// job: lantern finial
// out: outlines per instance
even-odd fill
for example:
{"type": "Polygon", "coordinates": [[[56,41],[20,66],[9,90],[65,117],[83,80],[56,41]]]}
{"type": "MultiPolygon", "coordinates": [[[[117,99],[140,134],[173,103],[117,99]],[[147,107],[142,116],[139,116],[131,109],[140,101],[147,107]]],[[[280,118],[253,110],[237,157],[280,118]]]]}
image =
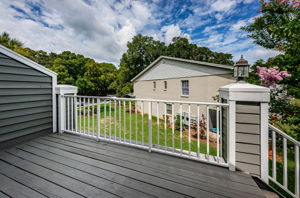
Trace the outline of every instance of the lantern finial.
{"type": "Polygon", "coordinates": [[[245,77],[248,77],[249,75],[249,66],[248,61],[243,58],[243,55],[241,55],[241,57],[236,63],[234,67],[234,77],[237,77],[237,81],[244,81],[245,77]]]}

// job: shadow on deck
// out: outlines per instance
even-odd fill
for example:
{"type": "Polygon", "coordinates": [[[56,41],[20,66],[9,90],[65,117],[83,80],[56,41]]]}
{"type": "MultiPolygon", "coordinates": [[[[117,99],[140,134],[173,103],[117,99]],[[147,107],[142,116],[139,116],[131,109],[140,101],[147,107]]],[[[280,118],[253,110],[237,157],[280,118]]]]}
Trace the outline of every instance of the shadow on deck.
{"type": "Polygon", "coordinates": [[[263,197],[261,191],[253,179],[249,175],[239,172],[232,172],[225,168],[198,162],[178,158],[157,153],[150,153],[146,151],[138,149],[111,143],[100,142],[70,134],[52,134],[50,135],[38,138],[6,150],[2,150],[0,154],[0,197],[117,197],[197,197],[250,197],[263,197]]]}

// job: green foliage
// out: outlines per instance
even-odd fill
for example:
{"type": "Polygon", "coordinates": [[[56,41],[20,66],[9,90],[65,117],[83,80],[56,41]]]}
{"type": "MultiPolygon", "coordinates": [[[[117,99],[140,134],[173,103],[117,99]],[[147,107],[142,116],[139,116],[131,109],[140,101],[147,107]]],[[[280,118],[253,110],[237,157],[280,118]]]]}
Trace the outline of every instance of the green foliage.
{"type": "Polygon", "coordinates": [[[19,48],[23,47],[23,43],[20,41],[16,39],[10,37],[10,36],[7,32],[3,32],[0,36],[0,44],[6,46],[8,48],[15,50],[19,48]]]}
{"type": "Polygon", "coordinates": [[[269,49],[273,49],[282,51],[287,52],[299,53],[299,49],[300,39],[299,35],[300,29],[300,11],[298,8],[294,8],[289,5],[289,3],[280,3],[280,1],[271,0],[269,3],[261,0],[262,7],[259,11],[262,15],[256,18],[254,23],[242,28],[243,29],[250,33],[249,37],[254,39],[257,44],[269,49]]]}
{"type": "Polygon", "coordinates": [[[222,64],[233,65],[232,56],[231,54],[220,53],[211,51],[211,50],[206,47],[201,47],[195,44],[189,43],[189,40],[186,38],[178,37],[174,37],[171,43],[167,46],[166,47],[166,53],[165,55],[174,57],[187,59],[201,61],[209,62],[213,63],[222,64]]]}
{"type": "Polygon", "coordinates": [[[83,94],[94,95],[98,95],[103,96],[114,93],[113,87],[111,85],[115,80],[117,68],[112,64],[108,63],[97,63],[93,60],[89,60],[85,65],[85,72],[83,77],[79,79],[77,83],[76,83],[79,88],[80,92],[83,94]],[[89,90],[87,94],[85,89],[89,90]]]}
{"type": "Polygon", "coordinates": [[[287,78],[281,83],[288,85],[287,89],[289,94],[295,97],[300,98],[300,55],[299,57],[300,49],[300,9],[290,5],[287,1],[280,1],[272,0],[269,2],[262,1],[262,8],[258,11],[262,14],[260,17],[256,18],[254,23],[241,28],[248,32],[249,32],[249,37],[254,39],[254,42],[266,48],[276,50],[283,52],[284,53],[272,58],[271,58],[265,63],[267,67],[271,67],[278,66],[281,71],[285,69],[288,73],[292,74],[292,78],[287,78]]]}

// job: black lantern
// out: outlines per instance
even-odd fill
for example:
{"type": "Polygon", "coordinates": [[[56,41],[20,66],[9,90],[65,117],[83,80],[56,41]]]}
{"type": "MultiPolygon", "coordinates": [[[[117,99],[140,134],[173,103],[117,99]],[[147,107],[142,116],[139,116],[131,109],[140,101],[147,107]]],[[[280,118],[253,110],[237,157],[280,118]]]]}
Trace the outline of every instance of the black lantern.
{"type": "Polygon", "coordinates": [[[234,77],[238,78],[237,79],[237,81],[244,81],[245,78],[249,76],[249,66],[248,61],[243,58],[243,56],[242,54],[240,60],[237,61],[234,67],[234,77]]]}

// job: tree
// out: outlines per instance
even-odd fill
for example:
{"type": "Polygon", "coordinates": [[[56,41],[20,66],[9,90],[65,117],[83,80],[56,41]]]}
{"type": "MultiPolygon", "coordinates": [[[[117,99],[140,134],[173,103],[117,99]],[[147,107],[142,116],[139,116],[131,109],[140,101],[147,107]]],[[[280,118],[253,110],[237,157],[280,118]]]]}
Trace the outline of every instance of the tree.
{"type": "Polygon", "coordinates": [[[292,75],[291,78],[287,78],[281,83],[288,85],[287,89],[289,94],[294,96],[300,99],[300,55],[300,6],[300,1],[295,0],[290,4],[288,0],[272,0],[268,2],[261,1],[262,7],[259,11],[262,15],[256,18],[254,23],[241,28],[249,33],[249,37],[254,39],[254,42],[266,48],[280,51],[283,53],[273,58],[270,58],[266,64],[270,67],[278,66],[280,70],[286,70],[292,75]]]}
{"type": "Polygon", "coordinates": [[[14,50],[14,49],[23,47],[23,43],[20,41],[16,39],[10,37],[10,36],[7,32],[3,32],[0,36],[0,44],[6,46],[6,47],[11,49],[14,50]]]}
{"type": "Polygon", "coordinates": [[[122,77],[124,82],[128,82],[139,73],[147,66],[157,58],[161,55],[163,55],[165,50],[165,46],[163,42],[157,41],[155,40],[151,37],[138,34],[133,38],[131,42],[128,42],[127,47],[128,48],[126,52],[122,55],[122,57],[120,61],[120,68],[122,77]]]}
{"type": "Polygon", "coordinates": [[[115,92],[114,91],[111,85],[115,80],[116,74],[116,68],[113,64],[107,63],[97,63],[93,60],[89,60],[85,65],[85,70],[86,70],[83,77],[81,77],[77,80],[76,84],[79,88],[79,93],[82,94],[94,95],[105,96],[109,94],[113,94],[115,92]]]}
{"type": "Polygon", "coordinates": [[[232,56],[231,54],[220,53],[211,51],[209,48],[205,47],[201,47],[195,44],[189,43],[189,41],[187,38],[179,37],[174,37],[171,43],[167,46],[166,55],[169,56],[180,58],[193,60],[202,61],[220,64],[224,64],[233,65],[232,56]]]}
{"type": "Polygon", "coordinates": [[[117,82],[114,84],[118,84],[117,89],[117,95],[121,96],[132,91],[132,85],[129,85],[131,79],[139,73],[147,66],[161,55],[163,55],[166,48],[163,42],[157,41],[150,37],[139,34],[134,36],[131,42],[128,42],[127,46],[127,50],[122,56],[120,63],[120,68],[118,72],[117,78],[117,82]]]}
{"type": "Polygon", "coordinates": [[[299,38],[300,28],[300,7],[296,0],[293,4],[289,4],[289,0],[270,0],[270,2],[266,2],[261,0],[262,8],[258,12],[263,14],[256,18],[254,23],[241,28],[250,33],[249,37],[254,39],[255,43],[264,47],[268,49],[273,49],[285,52],[294,53],[299,52],[300,36],[299,38]]]}
{"type": "Polygon", "coordinates": [[[62,64],[61,65],[62,59],[58,58],[54,61],[54,62],[52,66],[49,68],[53,71],[57,73],[57,78],[58,84],[74,84],[74,80],[70,74],[69,73],[67,68],[62,64]]]}

